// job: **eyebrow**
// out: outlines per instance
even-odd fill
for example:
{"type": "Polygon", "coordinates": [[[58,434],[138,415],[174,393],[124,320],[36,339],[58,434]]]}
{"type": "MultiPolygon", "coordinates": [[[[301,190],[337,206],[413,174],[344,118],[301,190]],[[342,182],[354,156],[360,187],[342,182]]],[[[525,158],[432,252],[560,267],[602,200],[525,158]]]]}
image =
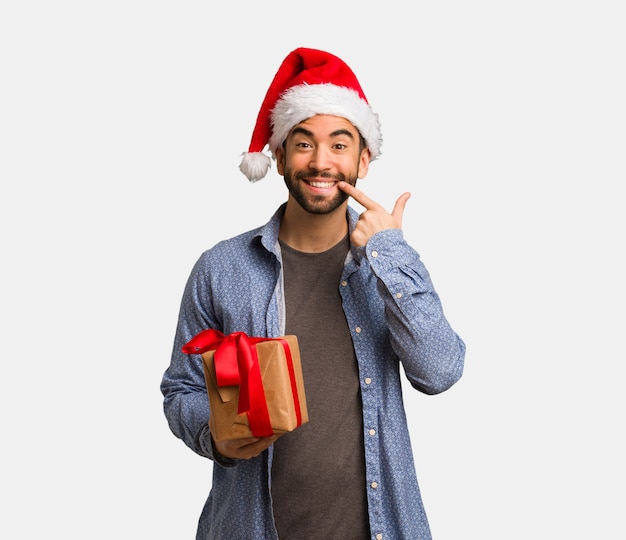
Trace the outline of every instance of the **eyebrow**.
{"type": "MultiPolygon", "coordinates": [[[[347,136],[352,139],[354,139],[353,134],[349,130],[345,129],[340,129],[330,133],[330,137],[336,137],[342,135],[347,136]]],[[[292,135],[298,134],[302,134],[309,137],[313,137],[314,135],[312,132],[302,127],[295,127],[292,131],[292,135]]]]}

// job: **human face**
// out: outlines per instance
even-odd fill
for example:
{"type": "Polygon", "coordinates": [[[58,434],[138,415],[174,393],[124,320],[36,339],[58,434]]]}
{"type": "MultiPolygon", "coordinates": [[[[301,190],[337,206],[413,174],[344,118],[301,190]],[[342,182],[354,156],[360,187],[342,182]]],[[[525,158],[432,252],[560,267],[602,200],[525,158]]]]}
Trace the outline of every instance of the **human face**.
{"type": "Polygon", "coordinates": [[[365,178],[369,164],[369,150],[361,149],[359,132],[349,121],[341,117],[326,115],[316,115],[296,125],[290,132],[283,147],[276,151],[278,172],[284,176],[284,180],[291,196],[305,211],[314,214],[328,214],[340,207],[349,198],[336,184],[342,180],[356,186],[357,178],[365,178]]]}

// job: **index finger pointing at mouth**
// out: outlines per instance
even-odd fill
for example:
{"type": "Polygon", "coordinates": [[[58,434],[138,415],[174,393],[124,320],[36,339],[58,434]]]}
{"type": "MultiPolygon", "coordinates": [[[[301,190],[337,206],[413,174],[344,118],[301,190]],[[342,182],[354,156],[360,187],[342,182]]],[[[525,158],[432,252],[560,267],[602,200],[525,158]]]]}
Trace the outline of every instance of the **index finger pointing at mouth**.
{"type": "Polygon", "coordinates": [[[365,208],[370,210],[379,206],[374,200],[370,198],[364,193],[360,190],[348,183],[344,181],[340,181],[338,184],[339,189],[340,189],[350,196],[365,208]]]}

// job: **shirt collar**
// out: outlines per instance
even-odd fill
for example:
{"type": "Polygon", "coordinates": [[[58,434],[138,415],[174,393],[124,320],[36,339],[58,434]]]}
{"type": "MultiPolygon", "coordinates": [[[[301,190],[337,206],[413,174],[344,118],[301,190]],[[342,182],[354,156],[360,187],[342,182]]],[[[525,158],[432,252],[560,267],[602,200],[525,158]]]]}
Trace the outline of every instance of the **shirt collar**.
{"type": "MultiPolygon", "coordinates": [[[[267,223],[259,229],[255,237],[259,237],[261,242],[265,249],[278,257],[279,255],[278,238],[281,221],[287,204],[283,203],[276,211],[267,223]]],[[[347,208],[347,215],[350,235],[354,231],[359,217],[359,213],[349,205],[347,208]]],[[[351,245],[350,255],[358,262],[363,257],[364,249],[351,245]]]]}

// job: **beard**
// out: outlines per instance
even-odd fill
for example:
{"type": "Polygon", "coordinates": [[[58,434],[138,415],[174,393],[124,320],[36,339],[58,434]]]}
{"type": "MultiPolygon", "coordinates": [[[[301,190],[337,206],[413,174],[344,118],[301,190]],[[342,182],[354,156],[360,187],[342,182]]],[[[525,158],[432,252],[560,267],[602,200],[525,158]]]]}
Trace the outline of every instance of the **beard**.
{"type": "Polygon", "coordinates": [[[304,191],[302,185],[310,178],[326,179],[336,181],[344,181],[356,187],[357,178],[356,174],[348,176],[340,173],[335,175],[328,173],[318,173],[315,171],[299,171],[294,173],[291,169],[285,167],[284,180],[290,194],[305,211],[312,214],[328,214],[334,211],[338,208],[350,197],[340,189],[332,199],[325,195],[313,195],[304,191]]]}

